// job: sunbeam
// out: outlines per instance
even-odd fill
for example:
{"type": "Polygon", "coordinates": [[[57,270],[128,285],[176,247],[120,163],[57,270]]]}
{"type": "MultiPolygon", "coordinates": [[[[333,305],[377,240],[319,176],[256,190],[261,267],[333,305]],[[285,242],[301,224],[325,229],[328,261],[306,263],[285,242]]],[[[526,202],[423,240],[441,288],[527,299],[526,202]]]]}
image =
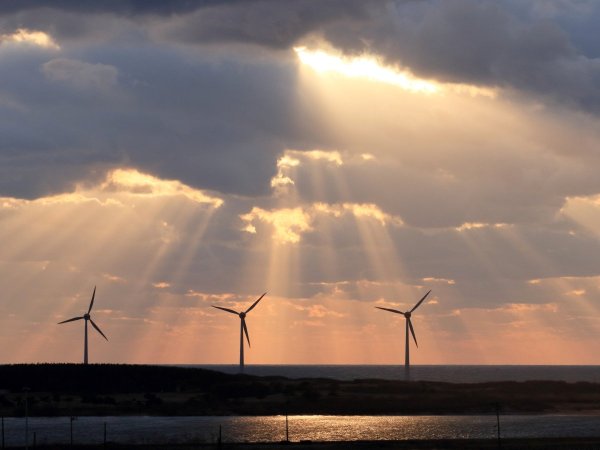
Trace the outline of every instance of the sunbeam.
{"type": "MultiPolygon", "coordinates": [[[[186,246],[190,224],[199,221],[203,226],[193,231],[191,237],[199,240],[214,211],[222,205],[222,200],[173,181],[166,181],[129,169],[119,169],[108,173],[105,181],[97,186],[78,187],[74,193],[28,201],[6,199],[2,201],[4,219],[0,231],[3,241],[9,243],[3,258],[30,261],[28,271],[21,266],[21,277],[12,279],[9,287],[14,296],[7,306],[9,310],[16,307],[15,301],[25,301],[26,307],[21,313],[31,318],[29,324],[46,331],[53,343],[53,352],[43,350],[48,342],[43,333],[36,333],[31,338],[12,344],[19,358],[35,359],[43,352],[45,360],[61,360],[61,349],[70,348],[73,330],[56,330],[39,322],[51,318],[50,323],[55,323],[82,306],[80,301],[95,284],[99,285],[98,293],[105,309],[118,311],[118,315],[107,315],[101,322],[116,344],[131,349],[131,342],[140,339],[139,349],[147,347],[152,335],[142,329],[133,329],[119,318],[142,318],[161,298],[148,298],[159,269],[162,277],[167,273],[175,275],[183,269],[180,264],[169,264],[175,247],[186,246]],[[30,298],[23,298],[22,291],[32,278],[47,282],[52,278],[52,289],[27,289],[30,298]],[[20,238],[19,230],[27,229],[26,238],[20,238]],[[65,291],[74,293],[74,297],[65,296],[65,291]]],[[[92,360],[108,359],[112,353],[104,346],[93,347],[92,360]]],[[[66,353],[76,360],[81,359],[77,347],[66,353]]],[[[152,360],[156,355],[155,350],[143,357],[152,360]]],[[[112,356],[117,360],[124,357],[112,356]]]]}
{"type": "Polygon", "coordinates": [[[430,94],[439,94],[447,91],[459,94],[464,94],[472,96],[482,96],[493,98],[498,94],[491,88],[465,84],[447,83],[441,83],[431,80],[420,79],[407,70],[386,66],[380,62],[375,55],[365,55],[358,57],[349,57],[338,54],[330,53],[324,50],[310,50],[305,47],[295,47],[294,50],[301,62],[322,74],[332,73],[351,78],[355,78],[392,85],[413,93],[430,94]]]}

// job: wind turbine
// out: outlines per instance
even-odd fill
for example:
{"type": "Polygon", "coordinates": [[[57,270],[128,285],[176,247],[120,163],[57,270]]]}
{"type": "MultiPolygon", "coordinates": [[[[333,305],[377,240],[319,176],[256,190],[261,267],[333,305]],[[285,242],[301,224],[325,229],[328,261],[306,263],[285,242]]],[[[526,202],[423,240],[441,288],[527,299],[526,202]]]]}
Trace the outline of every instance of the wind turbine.
{"type": "Polygon", "coordinates": [[[244,371],[244,343],[243,339],[244,333],[250,348],[250,341],[248,331],[245,320],[246,316],[260,301],[266,294],[265,291],[245,312],[238,312],[228,308],[211,305],[212,307],[234,314],[239,316],[241,322],[240,323],[240,371],[244,371]]]}
{"type": "Polygon", "coordinates": [[[84,349],[84,364],[88,364],[88,320],[96,330],[108,341],[107,337],[104,334],[91,318],[91,315],[90,315],[94,302],[96,290],[96,285],[93,291],[93,293],[90,304],[87,312],[83,316],[77,317],[72,318],[58,323],[59,324],[80,320],[85,320],[84,349]]]}
{"type": "Polygon", "coordinates": [[[416,310],[427,297],[430,294],[431,290],[430,290],[421,298],[411,310],[404,312],[397,310],[389,308],[377,307],[376,308],[398,314],[404,315],[406,322],[405,354],[405,366],[407,369],[410,365],[409,350],[409,329],[417,347],[418,345],[414,330],[412,325],[411,318],[412,313],[416,310]]]}

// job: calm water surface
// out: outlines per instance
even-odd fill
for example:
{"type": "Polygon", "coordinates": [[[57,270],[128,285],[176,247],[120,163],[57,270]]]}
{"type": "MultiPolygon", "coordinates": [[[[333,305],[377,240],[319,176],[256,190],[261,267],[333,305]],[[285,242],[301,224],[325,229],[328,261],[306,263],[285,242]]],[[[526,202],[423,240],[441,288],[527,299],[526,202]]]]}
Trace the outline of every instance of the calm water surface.
{"type": "MultiPolygon", "coordinates": [[[[195,441],[200,442],[215,442],[220,424],[222,426],[223,440],[227,442],[275,442],[285,439],[285,416],[239,417],[129,417],[81,417],[73,422],[74,442],[79,443],[101,443],[103,439],[103,426],[106,421],[108,441],[122,443],[167,443],[195,441]]],[[[493,438],[496,432],[496,416],[289,416],[290,441],[307,440],[323,441],[346,440],[391,440],[414,439],[493,438]]],[[[541,416],[501,416],[502,437],[600,437],[600,416],[547,415],[541,416]]],[[[37,443],[69,443],[70,422],[68,417],[53,418],[29,418],[30,442],[33,438],[31,433],[36,432],[37,443]]],[[[6,444],[10,446],[23,445],[25,437],[25,420],[21,418],[6,418],[5,422],[6,444]]]]}

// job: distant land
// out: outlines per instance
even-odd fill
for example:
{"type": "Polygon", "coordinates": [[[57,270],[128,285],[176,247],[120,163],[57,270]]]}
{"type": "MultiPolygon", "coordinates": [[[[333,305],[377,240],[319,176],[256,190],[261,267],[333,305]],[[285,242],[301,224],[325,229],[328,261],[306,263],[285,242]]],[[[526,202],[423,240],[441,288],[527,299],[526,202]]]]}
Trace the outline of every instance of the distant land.
{"type": "Polygon", "coordinates": [[[227,374],[204,369],[162,366],[101,364],[84,366],[80,364],[19,364],[0,366],[0,414],[4,416],[21,416],[25,414],[24,387],[28,388],[28,411],[30,416],[107,415],[171,415],[176,416],[223,415],[324,414],[352,415],[463,414],[493,414],[497,403],[503,414],[554,413],[600,414],[600,384],[584,382],[570,383],[558,381],[497,382],[483,383],[458,383],[380,380],[290,379],[283,377],[262,377],[239,374],[227,374]]]}
{"type": "MultiPolygon", "coordinates": [[[[600,366],[596,365],[416,365],[412,364],[410,368],[410,380],[417,381],[428,381],[458,383],[476,383],[504,381],[552,380],[556,381],[600,383],[600,366]]],[[[289,378],[333,378],[341,380],[367,379],[376,379],[393,380],[406,379],[407,375],[404,365],[379,365],[375,364],[359,365],[345,365],[341,364],[327,365],[306,365],[286,364],[282,365],[266,364],[251,365],[245,366],[245,373],[258,376],[281,376],[289,378]]],[[[181,367],[191,367],[200,368],[233,374],[239,373],[239,365],[235,364],[227,365],[174,365],[181,367]]]]}

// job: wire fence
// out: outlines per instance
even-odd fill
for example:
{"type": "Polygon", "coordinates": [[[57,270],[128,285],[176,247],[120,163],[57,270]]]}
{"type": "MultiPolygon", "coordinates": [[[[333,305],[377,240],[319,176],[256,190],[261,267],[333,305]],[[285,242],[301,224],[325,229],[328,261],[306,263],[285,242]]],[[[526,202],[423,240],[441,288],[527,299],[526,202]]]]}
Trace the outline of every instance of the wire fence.
{"type": "Polygon", "coordinates": [[[107,446],[116,444],[127,445],[185,444],[190,443],[202,444],[231,443],[320,441],[318,442],[456,439],[544,438],[583,438],[600,437],[600,416],[495,415],[471,416],[335,416],[258,416],[162,417],[140,416],[80,417],[12,417],[2,418],[1,429],[1,448],[35,448],[41,446],[60,445],[65,448],[80,445],[107,446]]]}

